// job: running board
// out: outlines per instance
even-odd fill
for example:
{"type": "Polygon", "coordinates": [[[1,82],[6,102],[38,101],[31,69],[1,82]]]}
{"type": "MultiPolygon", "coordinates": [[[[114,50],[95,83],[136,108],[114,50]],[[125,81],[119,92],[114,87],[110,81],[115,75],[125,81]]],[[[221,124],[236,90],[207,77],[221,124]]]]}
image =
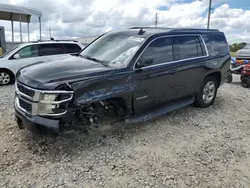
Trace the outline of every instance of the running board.
{"type": "Polygon", "coordinates": [[[177,102],[170,104],[169,104],[165,106],[160,108],[153,111],[148,112],[144,114],[132,117],[128,119],[126,119],[126,123],[137,123],[147,121],[157,116],[162,115],[174,110],[187,106],[194,103],[194,98],[190,98],[182,100],[181,100],[177,102]]]}

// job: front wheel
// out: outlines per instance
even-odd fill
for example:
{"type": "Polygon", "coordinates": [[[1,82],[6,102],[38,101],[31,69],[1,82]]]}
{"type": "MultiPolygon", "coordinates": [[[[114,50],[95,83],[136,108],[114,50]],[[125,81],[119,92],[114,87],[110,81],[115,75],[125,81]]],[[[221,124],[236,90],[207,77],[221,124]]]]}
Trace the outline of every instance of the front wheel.
{"type": "Polygon", "coordinates": [[[11,75],[8,71],[2,70],[0,70],[0,85],[7,85],[11,83],[13,79],[11,75]]]}
{"type": "Polygon", "coordinates": [[[202,83],[201,87],[198,94],[196,95],[195,100],[195,105],[199,107],[205,108],[213,104],[213,103],[215,99],[217,94],[217,90],[218,86],[217,81],[214,77],[207,77],[202,83]]]}

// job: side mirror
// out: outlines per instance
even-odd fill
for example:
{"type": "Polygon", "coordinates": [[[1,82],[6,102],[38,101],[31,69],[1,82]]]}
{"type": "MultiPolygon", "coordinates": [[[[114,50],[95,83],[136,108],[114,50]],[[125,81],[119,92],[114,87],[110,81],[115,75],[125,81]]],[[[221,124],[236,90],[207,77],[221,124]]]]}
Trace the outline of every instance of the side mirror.
{"type": "Polygon", "coordinates": [[[136,67],[137,68],[141,68],[145,66],[144,62],[141,60],[139,60],[136,64],[135,68],[136,67]]]}
{"type": "Polygon", "coordinates": [[[20,59],[20,55],[19,54],[15,54],[14,57],[14,59],[20,59]]]}

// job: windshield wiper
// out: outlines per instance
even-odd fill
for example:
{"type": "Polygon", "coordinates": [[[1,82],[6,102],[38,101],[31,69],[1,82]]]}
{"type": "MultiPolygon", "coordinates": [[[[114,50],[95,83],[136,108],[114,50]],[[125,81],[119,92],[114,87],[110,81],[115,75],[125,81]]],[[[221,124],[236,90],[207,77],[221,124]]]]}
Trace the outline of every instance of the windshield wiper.
{"type": "Polygon", "coordinates": [[[103,61],[89,56],[81,55],[79,53],[79,57],[80,56],[89,60],[90,60],[100,63],[105,66],[107,67],[108,65],[104,63],[106,62],[103,61]]]}

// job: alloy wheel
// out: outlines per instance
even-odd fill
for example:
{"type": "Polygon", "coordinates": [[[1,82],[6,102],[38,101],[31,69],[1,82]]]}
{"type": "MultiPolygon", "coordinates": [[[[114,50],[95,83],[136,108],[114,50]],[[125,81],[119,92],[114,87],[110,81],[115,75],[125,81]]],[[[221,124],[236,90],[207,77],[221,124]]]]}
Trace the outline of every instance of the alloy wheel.
{"type": "Polygon", "coordinates": [[[208,104],[208,103],[212,102],[215,96],[216,92],[216,87],[214,82],[212,81],[208,81],[210,82],[207,82],[205,86],[204,86],[202,98],[203,98],[204,103],[208,104]]]}
{"type": "Polygon", "coordinates": [[[8,73],[4,72],[0,72],[0,85],[6,85],[10,83],[11,79],[10,75],[8,73]]]}

